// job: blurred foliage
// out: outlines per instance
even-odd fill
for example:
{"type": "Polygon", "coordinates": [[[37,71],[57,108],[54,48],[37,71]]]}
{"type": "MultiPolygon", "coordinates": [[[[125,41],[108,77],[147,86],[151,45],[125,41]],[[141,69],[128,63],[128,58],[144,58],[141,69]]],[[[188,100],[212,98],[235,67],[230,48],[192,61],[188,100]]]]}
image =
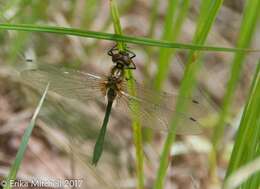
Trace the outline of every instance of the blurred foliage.
{"type": "MultiPolygon", "coordinates": [[[[107,51],[117,42],[127,43],[128,47],[137,54],[135,61],[137,68],[131,77],[155,87],[159,90],[171,92],[180,87],[180,96],[177,100],[177,111],[186,112],[182,96],[190,96],[193,87],[201,100],[222,110],[204,113],[201,120],[204,132],[195,140],[196,136],[177,136],[175,144],[175,124],[172,125],[170,134],[142,128],[144,142],[127,125],[131,125],[131,115],[113,110],[106,140],[104,157],[97,168],[93,168],[89,163],[90,158],[103,116],[105,105],[100,103],[86,104],[70,101],[50,95],[42,108],[34,131],[31,137],[31,147],[27,150],[31,152],[35,143],[40,152],[32,157],[34,153],[25,153],[20,179],[27,174],[33,176],[46,173],[52,177],[79,177],[86,179],[85,188],[135,188],[139,179],[139,187],[171,188],[177,186],[185,188],[220,188],[225,179],[236,172],[239,168],[259,157],[259,72],[258,53],[247,53],[244,48],[259,49],[258,38],[259,0],[248,0],[238,5],[236,1],[227,2],[204,0],[194,2],[188,0],[170,1],[145,1],[139,0],[129,1],[117,0],[117,14],[111,15],[109,1],[93,0],[64,1],[0,0],[0,41],[1,45],[0,60],[0,179],[7,175],[3,168],[9,169],[18,147],[12,147],[22,135],[24,126],[30,119],[23,112],[32,112],[41,95],[36,94],[21,81],[18,72],[35,63],[59,64],[64,66],[102,75],[106,75],[112,60],[106,56],[107,51]],[[45,163],[54,167],[55,171],[61,173],[42,172],[45,163]],[[231,23],[238,23],[235,18],[242,22],[234,28],[231,27],[231,23]],[[60,161],[66,171],[56,167],[60,161]],[[208,145],[215,146],[214,153],[208,149],[208,145]],[[33,162],[40,157],[48,161],[33,162]],[[118,25],[115,33],[124,35],[114,35],[114,26],[118,25]],[[206,161],[208,156],[212,157],[211,162],[206,161]],[[162,148],[167,137],[166,143],[162,154],[162,148]],[[242,118],[239,116],[244,106],[242,118]],[[39,145],[35,137],[41,141],[39,145]],[[139,153],[133,152],[135,147],[139,153]],[[236,52],[230,55],[226,52],[236,52]],[[41,150],[40,146],[47,146],[41,150]],[[25,61],[29,58],[34,61],[25,61]],[[226,120],[230,122],[228,127],[226,120]],[[206,52],[201,53],[200,49],[206,52]]],[[[242,188],[256,189],[259,185],[259,175],[258,173],[242,184],[242,188]]]]}

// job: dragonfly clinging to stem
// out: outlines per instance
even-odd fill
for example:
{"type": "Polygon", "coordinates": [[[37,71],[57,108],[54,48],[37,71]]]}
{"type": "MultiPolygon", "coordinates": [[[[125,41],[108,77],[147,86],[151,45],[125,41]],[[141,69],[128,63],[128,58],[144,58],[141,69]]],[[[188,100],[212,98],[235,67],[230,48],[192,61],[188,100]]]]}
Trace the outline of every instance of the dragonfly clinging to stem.
{"type": "MultiPolygon", "coordinates": [[[[133,61],[135,54],[129,50],[123,51],[119,51],[115,46],[108,51],[108,55],[112,57],[113,67],[112,67],[108,76],[104,77],[74,70],[64,70],[56,68],[53,66],[48,66],[41,64],[35,69],[24,70],[21,74],[22,78],[30,85],[38,89],[44,89],[47,83],[50,83],[49,90],[65,97],[83,101],[84,102],[96,99],[100,100],[102,98],[106,97],[107,104],[104,119],[94,149],[92,162],[95,166],[100,159],[103,149],[104,141],[107,127],[114,102],[116,101],[116,108],[132,113],[139,120],[143,126],[162,126],[166,131],[170,120],[169,119],[175,110],[173,102],[174,102],[174,94],[164,93],[166,92],[158,93],[135,82],[136,91],[135,95],[130,93],[127,86],[127,80],[125,76],[125,71],[128,69],[136,69],[136,65],[133,61]]],[[[201,132],[199,124],[195,118],[181,112],[176,112],[184,122],[181,127],[177,127],[177,133],[182,134],[197,134],[201,132]]],[[[186,98],[188,100],[195,106],[199,104],[197,100],[186,98]]]]}

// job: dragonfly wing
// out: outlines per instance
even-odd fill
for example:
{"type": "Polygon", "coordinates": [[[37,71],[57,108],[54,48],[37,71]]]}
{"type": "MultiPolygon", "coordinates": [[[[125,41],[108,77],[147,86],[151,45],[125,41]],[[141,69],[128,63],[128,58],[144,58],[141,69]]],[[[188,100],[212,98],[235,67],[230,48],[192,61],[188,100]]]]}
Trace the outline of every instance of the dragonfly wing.
{"type": "Polygon", "coordinates": [[[104,97],[101,91],[102,85],[102,78],[88,73],[85,73],[74,70],[68,69],[60,69],[53,66],[39,65],[39,67],[35,69],[30,69],[22,71],[21,74],[22,79],[28,84],[34,88],[41,90],[43,90],[47,83],[49,82],[50,86],[49,90],[53,92],[57,93],[65,97],[83,101],[92,100],[100,97],[104,98],[104,97]]]}
{"type": "MultiPolygon", "coordinates": [[[[122,92],[122,94],[118,101],[120,102],[117,104],[122,104],[123,109],[128,109],[129,113],[137,118],[141,122],[143,126],[147,127],[151,127],[155,129],[167,131],[170,125],[172,116],[175,113],[179,120],[179,123],[176,129],[177,134],[197,134],[201,133],[201,124],[197,121],[195,117],[186,113],[178,112],[175,111],[175,105],[174,101],[177,95],[178,94],[170,94],[165,92],[156,94],[152,91],[147,88],[145,88],[139,84],[137,84],[136,91],[137,91],[136,95],[130,95],[126,92],[122,92]]],[[[198,105],[198,109],[199,106],[198,102],[189,98],[185,98],[185,100],[189,100],[193,106],[198,105]]]]}
{"type": "MultiPolygon", "coordinates": [[[[159,102],[155,104],[162,106],[165,107],[165,106],[170,109],[175,109],[176,105],[176,99],[177,99],[179,95],[178,92],[174,91],[175,92],[168,92],[162,91],[164,92],[158,92],[152,88],[150,87],[145,86],[137,82],[135,82],[135,85],[136,93],[134,96],[140,99],[142,99],[153,104],[156,102],[159,102]]],[[[183,99],[187,102],[192,106],[196,108],[202,108],[202,106],[197,98],[185,97],[180,97],[183,99]]],[[[130,94],[130,92],[128,91],[126,92],[130,94]]],[[[125,87],[126,89],[128,88],[126,87],[125,87]]]]}

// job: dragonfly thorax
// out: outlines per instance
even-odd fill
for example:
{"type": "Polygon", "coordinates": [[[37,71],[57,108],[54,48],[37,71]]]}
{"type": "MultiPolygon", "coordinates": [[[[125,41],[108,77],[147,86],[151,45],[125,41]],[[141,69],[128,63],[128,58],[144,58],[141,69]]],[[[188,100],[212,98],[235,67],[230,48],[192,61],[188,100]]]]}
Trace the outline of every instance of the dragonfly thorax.
{"type": "Polygon", "coordinates": [[[118,63],[117,65],[112,68],[111,71],[111,76],[110,77],[116,80],[123,80],[124,76],[124,68],[120,66],[119,65],[118,63]]]}
{"type": "Polygon", "coordinates": [[[113,76],[112,76],[108,77],[108,79],[106,85],[106,94],[108,101],[113,101],[116,97],[118,93],[120,90],[120,86],[122,82],[122,80],[113,76]]]}
{"type": "Polygon", "coordinates": [[[107,89],[106,92],[106,94],[108,98],[108,100],[114,100],[114,99],[119,91],[120,91],[121,86],[124,80],[124,71],[123,67],[122,69],[117,68],[117,66],[114,66],[111,71],[111,72],[110,76],[108,76],[105,88],[107,89]]]}

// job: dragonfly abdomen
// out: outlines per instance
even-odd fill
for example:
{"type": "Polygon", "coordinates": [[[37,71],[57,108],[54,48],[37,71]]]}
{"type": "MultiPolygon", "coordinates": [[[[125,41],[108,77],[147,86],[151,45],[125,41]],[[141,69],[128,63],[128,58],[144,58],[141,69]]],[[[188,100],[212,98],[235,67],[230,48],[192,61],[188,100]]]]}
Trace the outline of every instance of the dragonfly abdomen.
{"type": "Polygon", "coordinates": [[[109,102],[114,101],[114,99],[115,99],[117,95],[117,91],[112,88],[108,88],[107,93],[107,98],[109,102]]]}

